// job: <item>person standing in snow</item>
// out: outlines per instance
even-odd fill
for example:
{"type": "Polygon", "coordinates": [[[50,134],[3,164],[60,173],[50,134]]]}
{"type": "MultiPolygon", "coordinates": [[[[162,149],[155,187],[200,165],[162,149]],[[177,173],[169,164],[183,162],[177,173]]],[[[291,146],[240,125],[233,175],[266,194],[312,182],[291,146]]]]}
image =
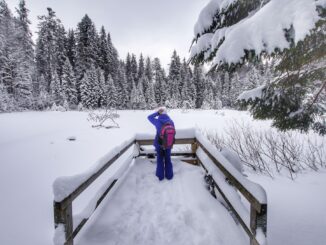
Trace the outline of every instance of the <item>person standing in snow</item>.
{"type": "Polygon", "coordinates": [[[170,180],[173,178],[173,168],[171,160],[171,149],[174,142],[175,131],[174,127],[174,123],[167,114],[167,111],[165,107],[160,107],[156,112],[148,116],[148,120],[155,126],[156,130],[156,134],[154,142],[154,146],[157,153],[157,160],[156,175],[160,181],[164,179],[164,177],[170,180]]]}

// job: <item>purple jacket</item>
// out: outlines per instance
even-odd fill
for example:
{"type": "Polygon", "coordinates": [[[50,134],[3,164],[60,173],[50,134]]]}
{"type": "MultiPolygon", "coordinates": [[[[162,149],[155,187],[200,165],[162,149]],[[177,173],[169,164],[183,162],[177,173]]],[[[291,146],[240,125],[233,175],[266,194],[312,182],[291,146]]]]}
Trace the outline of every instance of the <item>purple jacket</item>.
{"type": "Polygon", "coordinates": [[[162,127],[165,123],[170,122],[174,127],[174,123],[167,114],[160,114],[157,112],[154,113],[148,116],[148,120],[156,127],[156,134],[154,142],[154,145],[157,151],[158,150],[160,149],[160,146],[158,142],[159,134],[162,127]]]}

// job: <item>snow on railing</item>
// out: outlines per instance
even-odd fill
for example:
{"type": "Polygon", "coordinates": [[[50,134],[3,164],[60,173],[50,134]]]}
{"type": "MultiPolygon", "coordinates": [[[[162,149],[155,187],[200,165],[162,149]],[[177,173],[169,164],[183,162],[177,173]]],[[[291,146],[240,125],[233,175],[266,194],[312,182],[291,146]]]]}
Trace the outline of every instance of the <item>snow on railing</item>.
{"type": "Polygon", "coordinates": [[[197,132],[196,133],[196,138],[216,160],[218,160],[225,169],[228,172],[240,183],[258,202],[262,204],[266,204],[267,202],[267,198],[265,190],[259,185],[249,180],[238,171],[221,153],[217,151],[216,147],[209,142],[201,133],[197,132]]]}
{"type": "Polygon", "coordinates": [[[120,152],[127,146],[134,143],[135,137],[134,137],[126,141],[119,146],[114,148],[108,153],[96,162],[93,167],[86,172],[73,176],[69,176],[59,177],[54,181],[53,185],[53,189],[54,199],[56,202],[60,202],[66,198],[81,185],[94,174],[96,173],[104,167],[110,159],[111,159],[120,152]]]}
{"type": "Polygon", "coordinates": [[[75,237],[110,191],[117,182],[120,177],[132,163],[132,159],[135,153],[134,151],[127,160],[116,169],[116,171],[111,174],[111,180],[108,180],[106,185],[102,187],[91,201],[83,212],[76,217],[79,220],[78,225],[74,226],[73,221],[73,217],[72,202],[97,179],[101,175],[120,157],[132,146],[135,144],[135,136],[112,150],[98,161],[93,168],[82,174],[68,177],[60,177],[55,180],[53,185],[54,201],[54,218],[55,226],[54,245],[73,245],[73,239],[75,237]],[[64,230],[64,237],[62,234],[64,230]]]}
{"type": "Polygon", "coordinates": [[[259,185],[249,180],[242,175],[221,153],[217,151],[216,147],[211,144],[200,132],[196,132],[196,140],[199,148],[196,153],[197,159],[207,172],[209,181],[212,186],[213,190],[217,189],[221,196],[246,232],[250,238],[251,245],[260,245],[265,244],[267,228],[267,198],[265,190],[259,185]],[[250,204],[250,213],[245,207],[241,201],[236,189],[238,191],[247,199],[250,204]]]}

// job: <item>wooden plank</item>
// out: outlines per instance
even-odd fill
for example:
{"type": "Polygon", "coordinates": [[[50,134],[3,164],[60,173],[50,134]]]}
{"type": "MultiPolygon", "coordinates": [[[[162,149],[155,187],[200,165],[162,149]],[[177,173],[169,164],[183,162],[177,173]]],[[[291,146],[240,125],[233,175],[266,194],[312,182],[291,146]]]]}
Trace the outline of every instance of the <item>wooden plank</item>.
{"type": "Polygon", "coordinates": [[[73,245],[73,241],[70,239],[72,235],[73,231],[73,225],[72,208],[72,204],[71,204],[64,208],[62,208],[60,203],[54,202],[54,216],[55,228],[57,228],[59,224],[60,224],[64,225],[64,229],[66,242],[65,245],[73,245]]]}
{"type": "Polygon", "coordinates": [[[195,142],[191,144],[191,149],[192,153],[196,154],[196,152],[198,148],[198,145],[196,140],[195,142]]]}
{"type": "Polygon", "coordinates": [[[208,156],[213,162],[229,180],[242,194],[253,206],[258,212],[260,212],[262,207],[262,204],[245,188],[229,171],[212,155],[203,145],[199,140],[198,143],[198,144],[202,149],[208,156]]]}
{"type": "Polygon", "coordinates": [[[119,179],[115,179],[109,186],[106,190],[98,200],[96,204],[96,205],[94,212],[96,209],[100,204],[106,196],[116,183],[118,180],[119,179]]]}
{"type": "MultiPolygon", "coordinates": [[[[259,214],[251,204],[250,217],[250,228],[253,235],[255,236],[258,228],[260,228],[263,232],[266,238],[267,228],[267,205],[263,203],[261,211],[259,214]]],[[[251,240],[251,245],[255,245],[255,241],[251,240]]]]}
{"type": "Polygon", "coordinates": [[[134,141],[130,143],[118,153],[113,157],[101,168],[95,173],[91,176],[77,188],[67,197],[62,201],[61,202],[61,207],[64,208],[70,204],[76,198],[91,184],[110,166],[124,153],[135,143],[134,141]]]}
{"type": "MultiPolygon", "coordinates": [[[[93,214],[100,204],[104,199],[109,192],[111,190],[118,180],[119,179],[115,179],[109,186],[106,190],[101,196],[98,200],[96,204],[95,208],[92,213],[93,214]]],[[[71,235],[70,240],[73,240],[75,237],[86,223],[89,219],[91,217],[83,219],[80,223],[72,233],[72,237],[71,235]]]]}
{"type": "MultiPolygon", "coordinates": [[[[191,144],[196,142],[195,138],[182,138],[178,139],[175,139],[175,144],[191,144]]],[[[136,140],[136,142],[140,145],[153,145],[154,143],[154,139],[143,139],[141,140],[136,140]]]]}
{"type": "MultiPolygon", "coordinates": [[[[194,156],[196,155],[191,152],[171,152],[171,156],[181,156],[196,157],[194,156]]],[[[143,156],[147,157],[152,156],[156,156],[157,154],[156,152],[152,152],[150,153],[141,153],[137,156],[139,157],[143,157],[143,156]]]]}
{"type": "Polygon", "coordinates": [[[192,165],[198,165],[198,163],[197,159],[180,159],[180,161],[188,163],[192,165]]]}
{"type": "MultiPolygon", "coordinates": [[[[255,237],[252,233],[236,210],[231,203],[217,183],[214,179],[215,178],[212,178],[215,188],[218,190],[222,197],[225,201],[231,210],[232,212],[236,217],[240,224],[248,235],[253,243],[252,245],[255,244],[255,245],[259,245],[255,237]]],[[[200,159],[198,157],[198,160],[200,164],[205,170],[207,173],[207,169],[200,159]]]]}

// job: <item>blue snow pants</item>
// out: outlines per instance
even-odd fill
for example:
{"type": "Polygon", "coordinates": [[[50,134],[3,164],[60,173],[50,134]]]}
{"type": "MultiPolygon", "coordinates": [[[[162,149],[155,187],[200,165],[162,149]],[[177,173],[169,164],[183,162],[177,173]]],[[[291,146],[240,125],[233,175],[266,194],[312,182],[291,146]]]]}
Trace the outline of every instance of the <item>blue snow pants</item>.
{"type": "Polygon", "coordinates": [[[157,161],[156,176],[160,179],[158,180],[163,180],[164,178],[164,177],[169,180],[173,178],[173,168],[171,160],[171,149],[164,150],[161,148],[157,149],[156,148],[157,154],[157,161]]]}

